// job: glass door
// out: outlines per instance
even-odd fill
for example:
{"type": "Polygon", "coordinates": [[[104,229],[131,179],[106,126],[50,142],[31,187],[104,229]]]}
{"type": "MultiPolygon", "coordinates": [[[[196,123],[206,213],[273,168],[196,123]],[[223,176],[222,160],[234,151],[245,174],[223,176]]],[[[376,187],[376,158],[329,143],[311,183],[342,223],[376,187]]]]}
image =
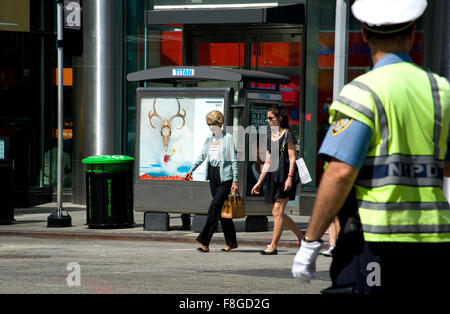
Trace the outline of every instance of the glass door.
{"type": "MultiPolygon", "coordinates": [[[[201,26],[190,28],[186,37],[192,36],[192,56],[187,55],[187,60],[191,60],[193,65],[204,66],[214,66],[245,69],[280,74],[290,78],[289,84],[279,86],[282,93],[282,103],[286,108],[290,121],[290,128],[300,143],[301,126],[300,119],[301,105],[300,88],[302,73],[302,28],[298,26],[283,25],[243,26],[237,25],[224,27],[207,25],[209,29],[205,29],[201,26]]],[[[249,102],[248,124],[256,127],[268,125],[265,121],[266,111],[270,104],[269,102],[249,102]]],[[[251,83],[246,86],[239,86],[234,82],[209,82],[198,84],[202,87],[221,86],[225,85],[234,87],[236,92],[242,87],[260,89],[271,91],[276,89],[276,84],[251,83]]],[[[247,190],[246,197],[250,197],[248,187],[256,182],[262,161],[248,161],[246,178],[247,190]]],[[[235,108],[233,126],[238,127],[239,112],[235,108]]],[[[301,154],[301,145],[296,145],[297,155],[301,154]]]]}
{"type": "MultiPolygon", "coordinates": [[[[243,26],[237,25],[230,26],[214,25],[208,25],[208,29],[203,26],[190,26],[187,30],[188,38],[192,36],[193,43],[191,52],[186,52],[187,56],[186,60],[191,61],[191,65],[206,66],[213,66],[237,68],[275,73],[290,77],[291,83],[279,86],[282,92],[282,102],[286,107],[290,120],[291,129],[297,138],[300,139],[300,114],[301,102],[300,91],[302,71],[302,28],[298,26],[284,25],[243,26]]],[[[254,83],[245,87],[272,90],[276,89],[275,84],[258,84],[254,83]]],[[[219,85],[223,86],[224,82],[199,83],[199,86],[208,87],[219,85]]],[[[237,92],[242,86],[233,86],[238,84],[229,82],[237,92]]]]}
{"type": "MultiPolygon", "coordinates": [[[[290,78],[290,83],[285,85],[279,85],[282,92],[282,103],[286,108],[289,118],[291,130],[299,141],[300,139],[300,113],[301,104],[300,89],[302,68],[301,39],[301,32],[286,32],[285,30],[278,30],[278,33],[274,32],[268,34],[251,36],[251,65],[250,69],[260,71],[280,74],[290,78]]],[[[272,84],[258,84],[257,88],[261,88],[271,90],[277,88],[272,84]]],[[[297,152],[300,153],[299,148],[301,147],[297,146],[297,152]]]]}
{"type": "MultiPolygon", "coordinates": [[[[240,68],[249,69],[248,53],[249,45],[248,40],[245,35],[236,32],[232,29],[226,29],[210,25],[209,29],[198,28],[194,27],[192,31],[193,39],[192,64],[199,66],[206,66],[232,68],[238,69],[240,68]]],[[[199,82],[198,87],[216,87],[229,86],[233,87],[236,92],[240,89],[239,83],[233,82],[199,82]]]]}

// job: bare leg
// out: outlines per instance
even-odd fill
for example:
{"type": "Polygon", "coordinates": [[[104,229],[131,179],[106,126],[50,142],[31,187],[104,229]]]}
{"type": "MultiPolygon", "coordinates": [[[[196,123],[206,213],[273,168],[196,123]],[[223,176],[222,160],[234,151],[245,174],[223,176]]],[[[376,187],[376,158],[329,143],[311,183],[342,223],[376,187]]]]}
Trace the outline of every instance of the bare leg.
{"type": "Polygon", "coordinates": [[[340,231],[340,226],[338,217],[335,217],[328,229],[329,236],[330,240],[330,244],[334,246],[336,245],[337,237],[337,236],[340,231]]]}
{"type": "Polygon", "coordinates": [[[292,219],[292,218],[286,215],[284,215],[284,226],[288,227],[297,237],[300,243],[303,237],[303,232],[300,230],[292,219]]]}
{"type": "Polygon", "coordinates": [[[329,243],[328,250],[322,252],[323,255],[331,257],[337,241],[337,237],[340,231],[340,225],[338,217],[335,217],[330,224],[328,228],[329,239],[329,243]]]}
{"type": "Polygon", "coordinates": [[[270,245],[265,251],[267,252],[271,252],[278,248],[277,247],[277,246],[282,234],[285,219],[285,215],[283,213],[285,207],[287,203],[288,199],[284,199],[277,199],[275,203],[272,206],[272,214],[274,218],[274,222],[273,233],[272,241],[270,245]]]}

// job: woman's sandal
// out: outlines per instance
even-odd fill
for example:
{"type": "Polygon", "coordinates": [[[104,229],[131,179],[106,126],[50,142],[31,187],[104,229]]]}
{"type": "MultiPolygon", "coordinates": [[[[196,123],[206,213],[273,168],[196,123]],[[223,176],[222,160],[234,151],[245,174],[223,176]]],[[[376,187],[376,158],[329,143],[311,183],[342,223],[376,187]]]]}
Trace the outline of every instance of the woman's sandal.
{"type": "Polygon", "coordinates": [[[238,246],[238,244],[234,244],[236,245],[228,246],[226,247],[221,250],[221,251],[228,252],[232,250],[232,249],[236,249],[238,246]]]}
{"type": "Polygon", "coordinates": [[[202,247],[198,247],[197,250],[198,251],[204,253],[205,253],[209,252],[209,248],[207,246],[206,248],[202,247]]]}
{"type": "Polygon", "coordinates": [[[264,250],[262,251],[260,251],[261,256],[262,255],[277,255],[278,253],[277,249],[274,250],[270,252],[264,250]]]}

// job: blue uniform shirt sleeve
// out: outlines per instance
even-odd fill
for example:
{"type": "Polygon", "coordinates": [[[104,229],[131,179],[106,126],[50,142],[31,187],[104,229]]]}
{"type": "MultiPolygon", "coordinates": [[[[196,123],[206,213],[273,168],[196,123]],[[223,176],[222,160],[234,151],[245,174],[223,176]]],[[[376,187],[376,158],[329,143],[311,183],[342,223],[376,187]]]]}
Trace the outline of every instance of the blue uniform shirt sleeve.
{"type": "Polygon", "coordinates": [[[366,157],[372,137],[372,129],[363,123],[353,119],[345,117],[334,121],[327,133],[323,141],[319,151],[319,157],[326,161],[330,161],[330,158],[335,158],[352,166],[359,170],[362,166],[366,157]]]}

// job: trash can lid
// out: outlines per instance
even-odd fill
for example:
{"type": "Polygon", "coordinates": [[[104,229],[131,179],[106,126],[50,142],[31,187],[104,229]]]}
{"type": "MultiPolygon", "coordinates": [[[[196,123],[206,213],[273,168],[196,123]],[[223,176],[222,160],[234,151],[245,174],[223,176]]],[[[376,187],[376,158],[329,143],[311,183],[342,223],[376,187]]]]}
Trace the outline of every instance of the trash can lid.
{"type": "Polygon", "coordinates": [[[122,155],[100,155],[96,156],[91,156],[83,159],[81,163],[90,164],[103,164],[122,163],[130,163],[134,161],[134,158],[128,156],[122,155]]]}

